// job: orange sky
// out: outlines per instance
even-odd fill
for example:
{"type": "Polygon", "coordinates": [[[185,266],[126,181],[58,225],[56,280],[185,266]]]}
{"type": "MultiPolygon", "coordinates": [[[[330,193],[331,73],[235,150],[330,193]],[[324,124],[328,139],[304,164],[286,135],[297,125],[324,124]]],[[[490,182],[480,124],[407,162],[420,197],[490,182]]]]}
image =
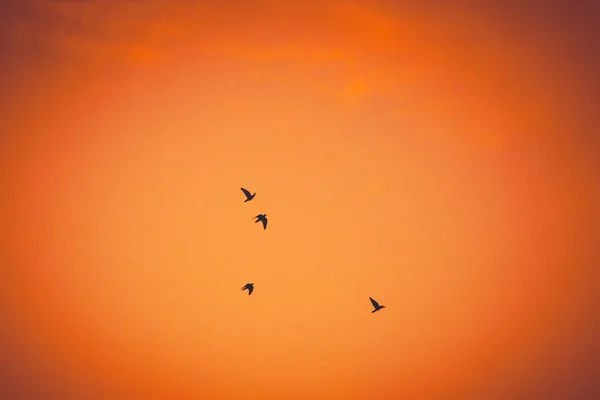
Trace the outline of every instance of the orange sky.
{"type": "Polygon", "coordinates": [[[598,304],[599,164],[597,47],[600,12],[592,2],[356,1],[3,1],[1,25],[0,167],[2,180],[0,312],[0,393],[31,398],[287,400],[589,399],[600,397],[600,360],[598,304]],[[257,213],[269,214],[267,231],[251,221],[257,213]],[[371,315],[370,295],[388,308],[371,315]],[[247,281],[256,283],[252,297],[239,290],[247,281]],[[245,204],[241,185],[258,194],[245,204]]]}

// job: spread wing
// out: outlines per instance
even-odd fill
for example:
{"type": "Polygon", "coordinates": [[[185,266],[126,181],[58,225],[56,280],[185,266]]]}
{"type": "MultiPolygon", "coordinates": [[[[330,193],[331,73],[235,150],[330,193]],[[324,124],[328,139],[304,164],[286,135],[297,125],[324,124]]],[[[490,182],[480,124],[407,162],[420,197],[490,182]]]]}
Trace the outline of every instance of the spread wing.
{"type": "Polygon", "coordinates": [[[371,302],[375,308],[378,308],[379,306],[378,302],[373,299],[374,298],[369,297],[369,298],[371,302]]]}
{"type": "Polygon", "coordinates": [[[251,193],[247,190],[245,188],[241,188],[242,192],[243,191],[247,198],[250,198],[251,197],[251,193]]]}
{"type": "Polygon", "coordinates": [[[254,289],[254,288],[253,286],[249,286],[248,288],[249,292],[249,295],[251,295],[254,289]]]}
{"type": "Polygon", "coordinates": [[[248,288],[248,285],[247,284],[245,285],[240,289],[243,290],[244,290],[248,288]]]}
{"type": "Polygon", "coordinates": [[[264,217],[263,219],[262,217],[263,226],[266,231],[268,221],[266,217],[264,217]]]}

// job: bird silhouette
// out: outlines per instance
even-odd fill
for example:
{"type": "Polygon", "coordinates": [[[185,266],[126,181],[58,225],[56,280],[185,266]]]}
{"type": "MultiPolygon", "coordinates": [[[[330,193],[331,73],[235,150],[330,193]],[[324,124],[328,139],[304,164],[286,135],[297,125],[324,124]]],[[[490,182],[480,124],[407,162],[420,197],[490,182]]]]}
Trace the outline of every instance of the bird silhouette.
{"type": "Polygon", "coordinates": [[[245,188],[241,188],[241,189],[244,193],[246,197],[246,200],[243,202],[247,202],[251,200],[255,197],[256,193],[252,194],[247,190],[245,188]]]}
{"type": "Polygon", "coordinates": [[[268,221],[266,217],[267,214],[260,214],[256,216],[255,215],[256,220],[255,223],[256,223],[260,221],[264,224],[263,225],[264,229],[266,230],[268,221]]]}
{"type": "Polygon", "coordinates": [[[383,308],[385,308],[386,307],[382,305],[378,305],[380,304],[372,298],[370,296],[369,298],[374,307],[374,310],[371,312],[373,313],[382,309],[383,308]]]}
{"type": "Polygon", "coordinates": [[[254,284],[252,283],[248,283],[240,290],[248,290],[248,295],[251,295],[254,289],[254,284]]]}

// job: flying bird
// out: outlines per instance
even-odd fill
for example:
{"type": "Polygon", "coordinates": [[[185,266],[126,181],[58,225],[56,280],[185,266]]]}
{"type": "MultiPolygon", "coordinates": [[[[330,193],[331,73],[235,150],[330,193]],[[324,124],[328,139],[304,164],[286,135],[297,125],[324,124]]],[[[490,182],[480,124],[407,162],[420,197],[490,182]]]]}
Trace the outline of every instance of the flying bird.
{"type": "Polygon", "coordinates": [[[370,296],[369,298],[374,307],[374,310],[371,312],[373,313],[380,310],[381,309],[386,307],[382,305],[378,305],[380,304],[372,298],[370,296]]]}
{"type": "Polygon", "coordinates": [[[260,221],[264,224],[263,225],[264,229],[266,230],[268,221],[266,217],[267,214],[260,214],[256,216],[255,215],[256,220],[255,223],[256,223],[260,221]]]}
{"type": "Polygon", "coordinates": [[[248,283],[240,290],[248,290],[248,295],[251,295],[254,289],[254,284],[252,283],[248,283]]]}
{"type": "Polygon", "coordinates": [[[251,194],[249,191],[244,188],[241,188],[241,189],[244,193],[246,197],[246,200],[243,202],[247,202],[251,200],[255,197],[256,193],[251,194]]]}

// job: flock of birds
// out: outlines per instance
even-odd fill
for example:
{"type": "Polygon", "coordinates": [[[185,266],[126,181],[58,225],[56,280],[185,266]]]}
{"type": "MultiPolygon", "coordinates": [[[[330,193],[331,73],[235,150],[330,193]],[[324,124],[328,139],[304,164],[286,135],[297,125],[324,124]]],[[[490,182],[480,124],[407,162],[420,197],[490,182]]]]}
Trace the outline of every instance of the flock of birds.
{"type": "MultiPolygon", "coordinates": [[[[252,219],[256,219],[254,223],[262,222],[264,231],[266,230],[268,221],[267,218],[267,214],[259,214],[252,219]]],[[[374,313],[386,307],[380,304],[375,300],[371,296],[369,298],[374,308],[371,313],[374,313]]],[[[246,197],[245,202],[251,201],[256,195],[256,193],[251,193],[246,188],[241,188],[246,197]]],[[[248,295],[251,295],[254,290],[254,283],[246,283],[241,290],[248,290],[248,295]]]]}

